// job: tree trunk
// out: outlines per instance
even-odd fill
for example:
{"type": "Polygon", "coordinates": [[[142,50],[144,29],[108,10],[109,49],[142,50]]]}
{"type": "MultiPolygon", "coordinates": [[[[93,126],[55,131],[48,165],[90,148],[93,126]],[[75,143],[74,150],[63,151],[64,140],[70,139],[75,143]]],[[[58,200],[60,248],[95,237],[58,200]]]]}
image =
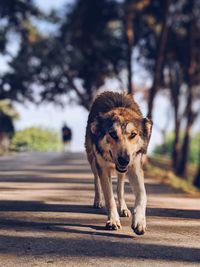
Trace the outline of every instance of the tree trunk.
{"type": "Polygon", "coordinates": [[[175,133],[174,139],[172,151],[172,164],[173,170],[176,170],[178,162],[179,162],[179,156],[180,146],[179,142],[181,141],[179,141],[180,137],[179,139],[180,129],[180,122],[179,120],[175,120],[175,126],[174,135],[175,133]]]}
{"type": "Polygon", "coordinates": [[[168,13],[170,0],[166,0],[165,7],[165,14],[162,25],[162,28],[159,41],[158,42],[158,49],[157,57],[155,63],[154,73],[153,84],[151,88],[149,93],[148,106],[148,117],[151,118],[152,118],[153,107],[153,103],[159,86],[160,84],[160,80],[163,62],[164,55],[164,51],[165,49],[168,36],[168,31],[169,29],[167,21],[168,21],[168,13]]]}
{"type": "Polygon", "coordinates": [[[171,101],[173,105],[174,111],[174,140],[172,146],[172,156],[171,154],[172,160],[172,167],[174,171],[176,170],[178,162],[179,162],[180,139],[179,134],[180,136],[180,124],[181,120],[179,116],[179,107],[180,83],[181,85],[180,76],[180,70],[178,65],[171,63],[173,64],[169,64],[169,71],[170,83],[169,85],[171,97],[171,101]]]}
{"type": "Polygon", "coordinates": [[[197,172],[195,176],[193,184],[198,188],[200,188],[200,139],[199,141],[199,153],[198,157],[199,155],[198,160],[198,167],[197,172]]]}
{"type": "Polygon", "coordinates": [[[133,30],[134,12],[135,12],[131,5],[127,4],[125,6],[125,15],[124,22],[125,32],[125,36],[127,47],[127,61],[128,79],[128,93],[133,94],[133,84],[132,73],[133,75],[132,68],[132,51],[134,44],[134,28],[133,30]]]}
{"type": "Polygon", "coordinates": [[[176,171],[176,174],[183,177],[186,173],[186,165],[188,160],[189,150],[189,145],[191,133],[191,128],[192,124],[191,123],[187,123],[187,128],[186,126],[185,134],[181,150],[180,149],[180,154],[181,158],[176,171]]]}
{"type": "Polygon", "coordinates": [[[194,38],[194,17],[192,12],[193,10],[193,6],[191,3],[191,8],[190,12],[191,16],[191,20],[189,26],[189,54],[188,75],[188,96],[186,109],[187,121],[184,138],[182,146],[180,153],[180,161],[177,168],[176,173],[177,175],[184,176],[186,175],[186,167],[188,159],[189,151],[189,146],[191,134],[192,127],[194,120],[195,117],[192,109],[193,97],[193,83],[196,67],[195,49],[194,38]]]}
{"type": "Polygon", "coordinates": [[[133,94],[133,89],[132,74],[132,47],[129,43],[128,45],[127,58],[128,77],[128,92],[129,94],[133,94]]]}
{"type": "Polygon", "coordinates": [[[200,188],[200,165],[199,165],[196,176],[195,175],[194,185],[199,188],[200,188]]]}

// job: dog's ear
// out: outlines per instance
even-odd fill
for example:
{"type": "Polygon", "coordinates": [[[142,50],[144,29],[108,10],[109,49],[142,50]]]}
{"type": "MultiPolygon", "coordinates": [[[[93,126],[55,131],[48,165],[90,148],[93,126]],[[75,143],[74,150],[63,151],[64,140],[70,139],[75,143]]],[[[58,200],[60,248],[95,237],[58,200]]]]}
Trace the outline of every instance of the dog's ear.
{"type": "Polygon", "coordinates": [[[102,123],[104,118],[103,114],[99,113],[101,114],[98,114],[98,116],[96,116],[94,121],[90,124],[90,128],[93,135],[97,135],[97,136],[101,135],[103,129],[101,129],[102,123]]]}
{"type": "Polygon", "coordinates": [[[94,136],[97,132],[97,126],[98,122],[96,120],[92,122],[90,126],[90,128],[93,135],[94,133],[94,136]]]}
{"type": "Polygon", "coordinates": [[[152,120],[147,117],[148,118],[144,118],[142,124],[143,122],[143,127],[142,125],[143,131],[143,142],[144,140],[143,148],[143,152],[146,153],[147,151],[148,146],[151,135],[153,122],[152,121],[152,120]]]}

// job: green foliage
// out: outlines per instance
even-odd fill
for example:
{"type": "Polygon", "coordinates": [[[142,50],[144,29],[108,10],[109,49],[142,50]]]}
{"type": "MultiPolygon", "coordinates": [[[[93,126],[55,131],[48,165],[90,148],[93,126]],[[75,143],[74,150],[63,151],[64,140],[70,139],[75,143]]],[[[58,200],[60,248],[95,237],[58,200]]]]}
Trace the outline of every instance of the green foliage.
{"type": "MultiPolygon", "coordinates": [[[[200,133],[197,133],[193,135],[190,141],[189,156],[189,162],[191,163],[198,164],[199,158],[199,153],[200,137],[200,133]]],[[[174,136],[173,133],[169,133],[165,140],[164,144],[156,146],[153,152],[154,154],[163,155],[170,157],[171,157],[172,153],[174,136]]],[[[181,135],[181,143],[183,139],[183,135],[181,135]]]]}
{"type": "Polygon", "coordinates": [[[61,142],[58,134],[55,132],[51,130],[47,129],[32,127],[31,127],[18,131],[17,131],[12,140],[12,145],[11,143],[12,149],[13,149],[17,151],[46,151],[58,151],[61,147],[61,142]]]}
{"type": "Polygon", "coordinates": [[[198,158],[200,155],[199,156],[200,138],[200,133],[196,133],[198,134],[194,135],[192,139],[191,138],[190,146],[189,161],[192,163],[198,164],[199,160],[199,158],[198,158]]]}
{"type": "Polygon", "coordinates": [[[165,142],[163,144],[159,145],[156,146],[153,151],[154,154],[165,155],[170,157],[172,153],[172,146],[174,137],[173,133],[169,133],[165,139],[165,142]]]}

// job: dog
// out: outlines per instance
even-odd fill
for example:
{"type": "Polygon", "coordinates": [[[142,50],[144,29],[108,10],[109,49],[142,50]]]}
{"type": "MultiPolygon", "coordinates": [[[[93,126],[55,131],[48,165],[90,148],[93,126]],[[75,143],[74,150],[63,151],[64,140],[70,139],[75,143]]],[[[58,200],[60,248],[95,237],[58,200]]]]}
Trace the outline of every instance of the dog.
{"type": "Polygon", "coordinates": [[[88,118],[86,130],[85,145],[88,160],[90,164],[94,177],[95,190],[94,205],[95,208],[100,208],[103,206],[102,193],[103,192],[108,215],[108,219],[106,223],[106,228],[112,230],[120,229],[121,225],[119,215],[123,217],[131,217],[130,211],[127,207],[124,197],[124,190],[125,176],[127,175],[131,186],[135,195],[135,204],[132,215],[132,230],[138,235],[144,234],[146,229],[146,195],[142,165],[143,157],[146,153],[152,130],[152,121],[147,118],[143,118],[140,108],[134,100],[132,95],[107,91],[97,96],[92,105],[88,118]],[[117,192],[119,207],[119,214],[118,212],[112,188],[112,181],[111,174],[116,171],[118,177],[117,192]]]}

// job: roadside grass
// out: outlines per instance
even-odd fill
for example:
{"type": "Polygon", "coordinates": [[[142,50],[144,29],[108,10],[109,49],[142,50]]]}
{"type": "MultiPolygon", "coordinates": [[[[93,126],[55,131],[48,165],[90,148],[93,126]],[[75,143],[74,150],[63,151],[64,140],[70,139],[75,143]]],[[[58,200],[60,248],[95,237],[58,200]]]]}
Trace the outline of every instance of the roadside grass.
{"type": "Polygon", "coordinates": [[[147,177],[154,178],[158,179],[161,183],[164,183],[170,185],[175,188],[181,189],[185,192],[193,194],[199,194],[200,190],[194,186],[193,185],[193,178],[195,174],[197,168],[196,166],[192,164],[188,164],[187,171],[187,177],[180,177],[174,174],[171,167],[171,161],[169,158],[165,157],[158,155],[160,156],[151,156],[149,157],[146,165],[145,166],[145,172],[147,177]]]}

